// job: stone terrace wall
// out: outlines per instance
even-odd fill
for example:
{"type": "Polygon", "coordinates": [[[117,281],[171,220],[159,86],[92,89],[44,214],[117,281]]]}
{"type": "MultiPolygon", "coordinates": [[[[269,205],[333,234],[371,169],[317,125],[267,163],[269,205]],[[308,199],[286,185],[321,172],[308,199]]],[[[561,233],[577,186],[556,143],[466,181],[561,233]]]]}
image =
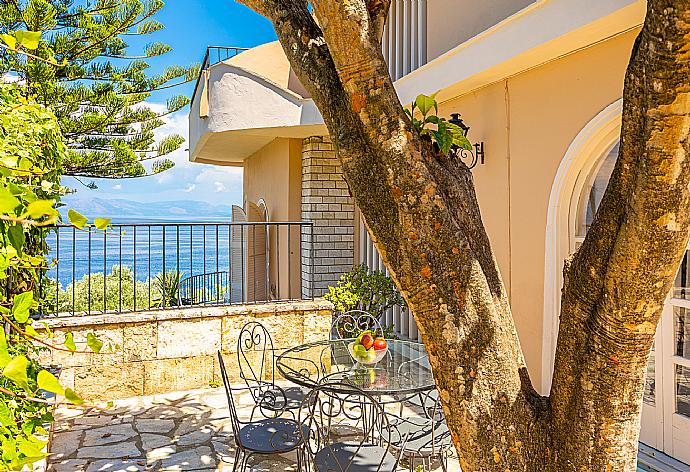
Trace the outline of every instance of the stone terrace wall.
{"type": "Polygon", "coordinates": [[[238,332],[247,321],[260,321],[272,333],[275,349],[283,349],[327,338],[332,319],[332,304],[323,300],[284,303],[215,307],[204,307],[125,314],[112,314],[77,317],[64,317],[44,320],[54,333],[53,344],[61,346],[67,333],[72,331],[78,350],[87,350],[86,334],[93,331],[104,343],[103,354],[54,351],[42,354],[42,365],[62,365],[61,381],[89,401],[108,400],[206,387],[212,383],[221,383],[216,352],[222,350],[231,382],[239,381],[237,366],[236,348],[238,332]],[[105,353],[108,343],[119,348],[113,353],[105,353]]]}

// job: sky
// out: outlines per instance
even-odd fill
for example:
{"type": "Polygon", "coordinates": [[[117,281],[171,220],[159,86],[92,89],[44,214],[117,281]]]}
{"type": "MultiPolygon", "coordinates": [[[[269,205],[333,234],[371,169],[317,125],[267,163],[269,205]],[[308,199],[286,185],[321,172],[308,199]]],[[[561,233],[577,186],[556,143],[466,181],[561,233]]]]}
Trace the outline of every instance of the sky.
{"type": "MultiPolygon", "coordinates": [[[[151,73],[161,72],[167,65],[185,65],[202,62],[207,45],[251,47],[277,39],[270,22],[234,0],[166,0],[166,6],[154,17],[166,26],[164,30],[145,36],[144,43],[159,41],[170,45],[173,51],[158,58],[150,59],[151,73]]],[[[63,183],[77,192],[63,200],[66,204],[75,199],[89,199],[93,197],[108,199],[124,199],[142,202],[181,200],[195,200],[218,204],[242,204],[242,170],[238,168],[194,164],[188,161],[188,146],[185,142],[179,150],[167,156],[177,163],[174,168],[158,175],[133,179],[81,179],[86,183],[93,181],[99,188],[93,191],[70,177],[63,178],[63,183]]],[[[166,124],[157,130],[157,136],[163,136],[173,133],[188,137],[188,106],[182,110],[165,118],[166,124]]],[[[165,92],[159,92],[151,96],[148,102],[152,108],[163,110],[166,99],[173,94],[192,95],[194,82],[165,92]]],[[[133,52],[140,45],[130,40],[133,52]]]]}

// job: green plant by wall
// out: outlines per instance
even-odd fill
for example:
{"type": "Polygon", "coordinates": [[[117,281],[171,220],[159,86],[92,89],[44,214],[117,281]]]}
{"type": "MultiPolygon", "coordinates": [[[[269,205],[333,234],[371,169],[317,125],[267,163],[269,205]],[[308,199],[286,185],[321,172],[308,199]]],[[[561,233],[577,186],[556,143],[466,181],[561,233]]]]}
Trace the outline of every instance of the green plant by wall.
{"type": "Polygon", "coordinates": [[[157,298],[153,301],[153,306],[166,306],[168,307],[181,305],[181,301],[179,295],[180,284],[183,273],[174,270],[170,270],[160,274],[155,277],[154,282],[157,293],[157,298]]]}
{"type": "Polygon", "coordinates": [[[405,301],[397,289],[392,279],[383,272],[376,270],[371,270],[364,264],[360,264],[351,271],[342,275],[335,286],[329,286],[324,298],[332,303],[337,311],[342,312],[354,309],[358,309],[370,313],[380,319],[388,309],[396,305],[405,307],[405,301]]]}
{"type": "MultiPolygon", "coordinates": [[[[45,457],[43,450],[47,433],[43,425],[52,421],[51,403],[42,397],[42,391],[51,392],[73,404],[81,404],[82,400],[73,390],[63,387],[55,376],[36,362],[36,356],[40,349],[48,348],[75,351],[76,347],[70,335],[64,347],[53,346],[48,338],[42,337],[35,331],[32,316],[44,302],[38,288],[51,262],[46,260],[45,228],[55,223],[59,217],[56,206],[66,189],[60,186],[61,164],[66,152],[55,116],[45,108],[23,98],[15,86],[0,85],[0,314],[3,324],[0,334],[0,415],[0,470],[19,470],[45,457]]],[[[93,351],[98,353],[104,344],[92,334],[88,335],[88,346],[93,351]]]]}
{"type": "Polygon", "coordinates": [[[438,104],[435,98],[435,94],[430,96],[420,94],[411,105],[411,108],[405,108],[405,111],[411,120],[414,127],[421,136],[430,138],[438,147],[441,152],[447,155],[454,145],[466,150],[472,150],[472,145],[465,136],[463,130],[457,125],[450,122],[429,112],[434,108],[436,115],[438,112],[438,104]],[[417,110],[422,114],[421,120],[414,115],[417,110]]]}

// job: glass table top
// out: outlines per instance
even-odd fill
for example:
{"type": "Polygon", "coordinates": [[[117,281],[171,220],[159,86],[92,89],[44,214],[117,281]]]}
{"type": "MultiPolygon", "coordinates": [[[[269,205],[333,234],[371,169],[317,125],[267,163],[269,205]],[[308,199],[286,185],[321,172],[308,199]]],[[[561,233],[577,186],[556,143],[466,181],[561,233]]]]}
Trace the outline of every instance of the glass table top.
{"type": "Polygon", "coordinates": [[[387,340],[388,352],[381,361],[373,365],[363,365],[354,361],[346,347],[355,339],[326,340],[298,346],[287,350],[278,357],[276,362],[277,368],[283,377],[299,385],[312,388],[323,382],[341,382],[354,385],[369,393],[386,395],[397,394],[411,394],[430,390],[434,388],[435,384],[425,348],[422,343],[398,340],[387,340]]]}

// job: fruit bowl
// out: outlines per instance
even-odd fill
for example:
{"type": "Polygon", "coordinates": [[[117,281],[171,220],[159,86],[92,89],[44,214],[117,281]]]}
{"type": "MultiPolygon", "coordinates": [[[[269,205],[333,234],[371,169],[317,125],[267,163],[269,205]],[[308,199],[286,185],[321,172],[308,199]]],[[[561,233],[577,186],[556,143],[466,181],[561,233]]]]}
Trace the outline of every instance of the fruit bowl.
{"type": "Polygon", "coordinates": [[[381,361],[388,351],[388,347],[383,348],[385,349],[376,350],[372,347],[367,350],[360,344],[359,346],[355,341],[348,344],[348,351],[355,362],[366,365],[373,365],[381,361]],[[361,349],[355,349],[356,344],[361,349]]]}

